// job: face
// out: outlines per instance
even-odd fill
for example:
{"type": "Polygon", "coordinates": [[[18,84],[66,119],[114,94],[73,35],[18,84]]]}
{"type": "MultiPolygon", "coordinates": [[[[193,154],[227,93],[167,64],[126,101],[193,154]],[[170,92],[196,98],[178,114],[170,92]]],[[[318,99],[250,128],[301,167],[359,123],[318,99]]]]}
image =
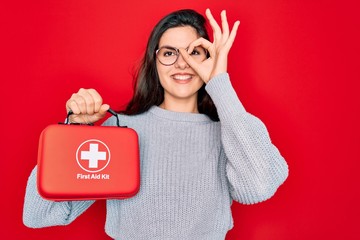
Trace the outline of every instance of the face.
{"type": "MultiPolygon", "coordinates": [[[[174,64],[167,66],[160,63],[158,58],[156,64],[157,69],[161,85],[164,89],[164,102],[178,102],[178,100],[192,102],[197,105],[197,93],[198,91],[204,83],[192,68],[184,61],[183,57],[179,54],[178,58],[174,64]]],[[[194,28],[190,26],[183,26],[181,27],[171,28],[165,31],[159,41],[159,48],[167,46],[186,49],[190,43],[199,38],[198,34],[194,28]]]]}

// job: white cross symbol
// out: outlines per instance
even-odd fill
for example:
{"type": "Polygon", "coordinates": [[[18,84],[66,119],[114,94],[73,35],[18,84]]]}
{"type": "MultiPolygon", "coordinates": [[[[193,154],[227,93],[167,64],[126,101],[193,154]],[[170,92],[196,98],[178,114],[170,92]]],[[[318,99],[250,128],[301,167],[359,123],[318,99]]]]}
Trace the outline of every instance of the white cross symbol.
{"type": "Polygon", "coordinates": [[[101,160],[106,160],[106,152],[99,152],[98,149],[99,145],[97,144],[90,144],[89,143],[90,147],[89,151],[81,151],[81,159],[84,160],[89,160],[89,168],[98,168],[98,161],[101,160]]]}

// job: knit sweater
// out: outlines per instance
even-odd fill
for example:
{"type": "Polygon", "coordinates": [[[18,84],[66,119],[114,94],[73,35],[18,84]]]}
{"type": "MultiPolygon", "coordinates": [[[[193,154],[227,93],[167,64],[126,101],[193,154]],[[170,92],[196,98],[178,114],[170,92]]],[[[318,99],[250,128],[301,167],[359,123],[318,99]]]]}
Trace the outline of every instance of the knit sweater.
{"type": "MultiPolygon", "coordinates": [[[[276,147],[272,144],[264,124],[257,118],[245,111],[232,86],[228,74],[224,73],[213,78],[206,86],[206,90],[216,105],[220,121],[216,123],[203,114],[174,112],[154,106],[145,113],[133,116],[119,115],[121,124],[135,129],[139,136],[141,171],[141,181],[140,190],[136,196],[126,200],[107,200],[107,211],[105,229],[107,234],[114,239],[129,240],[222,240],[233,225],[231,210],[232,200],[247,204],[258,203],[271,197],[288,176],[288,166],[276,147]]],[[[36,187],[36,166],[29,177],[25,197],[23,219],[26,226],[35,228],[58,225],[66,225],[70,223],[91,206],[94,201],[81,201],[53,202],[41,198],[36,187]]],[[[116,119],[111,116],[103,125],[116,125],[116,119]]]]}

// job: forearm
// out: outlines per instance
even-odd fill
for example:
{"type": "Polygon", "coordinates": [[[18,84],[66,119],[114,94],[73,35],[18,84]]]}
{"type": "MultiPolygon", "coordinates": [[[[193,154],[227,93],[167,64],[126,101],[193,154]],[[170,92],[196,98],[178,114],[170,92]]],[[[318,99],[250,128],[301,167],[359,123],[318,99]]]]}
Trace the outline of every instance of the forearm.
{"type": "Polygon", "coordinates": [[[70,201],[58,202],[46,200],[42,198],[39,194],[37,189],[36,182],[37,168],[35,167],[31,173],[28,181],[26,189],[24,205],[23,214],[23,221],[26,226],[34,228],[38,228],[50,226],[61,225],[66,225],[70,223],[86,210],[94,201],[70,201]]]}
{"type": "Polygon", "coordinates": [[[280,185],[284,182],[288,175],[288,166],[278,150],[272,143],[265,125],[257,118],[247,112],[241,103],[232,87],[227,74],[222,74],[212,79],[211,83],[207,85],[207,90],[214,102],[217,108],[221,125],[222,142],[227,161],[226,166],[226,172],[230,185],[231,196],[237,201],[248,204],[264,201],[272,196],[280,185]]]}

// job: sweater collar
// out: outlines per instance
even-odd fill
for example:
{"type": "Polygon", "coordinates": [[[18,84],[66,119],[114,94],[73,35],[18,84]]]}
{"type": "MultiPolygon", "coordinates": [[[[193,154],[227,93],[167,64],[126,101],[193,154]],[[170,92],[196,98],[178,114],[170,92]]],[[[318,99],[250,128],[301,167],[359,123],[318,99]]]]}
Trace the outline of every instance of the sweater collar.
{"type": "Polygon", "coordinates": [[[180,112],[176,112],[163,109],[157,106],[152,106],[149,110],[149,112],[161,118],[162,118],[174,121],[183,122],[212,122],[212,120],[205,114],[196,113],[180,112]]]}

